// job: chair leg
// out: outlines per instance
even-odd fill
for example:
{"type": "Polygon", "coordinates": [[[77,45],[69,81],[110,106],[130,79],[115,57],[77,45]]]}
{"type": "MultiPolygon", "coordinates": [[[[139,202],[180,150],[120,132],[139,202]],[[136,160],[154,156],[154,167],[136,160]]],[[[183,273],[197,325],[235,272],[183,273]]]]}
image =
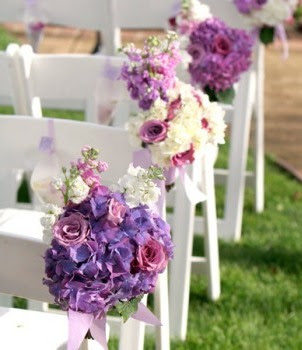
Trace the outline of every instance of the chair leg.
{"type": "Polygon", "coordinates": [[[134,319],[130,318],[127,322],[122,324],[121,327],[120,337],[119,344],[119,350],[143,350],[144,346],[145,324],[144,322],[141,322],[134,319]]]}
{"type": "Polygon", "coordinates": [[[265,194],[264,186],[265,159],[264,130],[264,65],[264,60],[265,50],[263,45],[259,44],[258,49],[257,61],[256,66],[256,90],[255,113],[255,147],[254,151],[255,165],[255,211],[259,213],[263,212],[264,208],[265,194]]]}
{"type": "Polygon", "coordinates": [[[222,233],[224,238],[230,240],[238,241],[241,236],[242,219],[244,202],[245,182],[245,175],[247,160],[252,109],[252,97],[255,91],[255,77],[252,73],[244,75],[245,82],[243,82],[247,89],[241,89],[236,98],[235,111],[232,123],[229,162],[229,174],[227,182],[225,205],[225,218],[227,231],[222,233]]]}
{"type": "MultiPolygon", "coordinates": [[[[180,338],[182,340],[186,339],[189,302],[191,267],[191,261],[193,242],[194,228],[195,206],[188,201],[185,191],[179,179],[178,178],[176,185],[173,220],[173,241],[175,245],[174,258],[170,265],[170,305],[173,305],[170,309],[170,324],[172,337],[180,338]]],[[[193,174],[193,166],[187,169],[193,174]]]]}
{"type": "Polygon", "coordinates": [[[220,285],[219,253],[218,243],[217,224],[216,204],[215,195],[214,172],[214,149],[212,153],[207,153],[203,159],[202,174],[202,185],[208,199],[203,204],[203,213],[205,220],[204,243],[206,262],[208,285],[208,299],[215,301],[219,299],[221,290],[220,285]]]}
{"type": "Polygon", "coordinates": [[[160,275],[159,276],[155,291],[154,297],[155,313],[161,322],[162,326],[160,327],[156,327],[156,350],[170,350],[170,334],[169,311],[169,307],[168,284],[168,273],[166,269],[165,272],[160,275]]]}

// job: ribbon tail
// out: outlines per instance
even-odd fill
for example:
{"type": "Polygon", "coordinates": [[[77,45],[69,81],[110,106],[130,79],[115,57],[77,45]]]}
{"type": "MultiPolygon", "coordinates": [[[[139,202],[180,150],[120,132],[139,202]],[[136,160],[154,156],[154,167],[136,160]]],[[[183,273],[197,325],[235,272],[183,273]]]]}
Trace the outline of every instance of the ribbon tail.
{"type": "Polygon", "coordinates": [[[91,325],[93,320],[93,316],[92,314],[88,314],[76,312],[72,310],[68,310],[69,326],[69,330],[68,339],[67,350],[78,350],[88,331],[91,325]]]}
{"type": "Polygon", "coordinates": [[[276,29],[277,29],[277,34],[279,38],[281,41],[283,48],[283,56],[284,60],[288,59],[289,55],[289,47],[286,32],[283,24],[279,24],[281,25],[278,25],[276,29]]]}
{"type": "Polygon", "coordinates": [[[131,317],[136,320],[141,321],[154,326],[162,326],[161,322],[160,321],[144,304],[140,302],[138,305],[138,309],[131,317]]]}
{"type": "Polygon", "coordinates": [[[186,172],[184,168],[181,168],[179,172],[181,181],[184,187],[187,196],[191,203],[195,205],[198,203],[205,201],[207,197],[197,186],[191,179],[186,172]]]}
{"type": "Polygon", "coordinates": [[[146,169],[150,167],[152,165],[151,154],[149,150],[147,149],[142,149],[133,152],[133,163],[134,167],[141,166],[141,167],[146,169]]]}
{"type": "Polygon", "coordinates": [[[92,323],[90,329],[92,337],[102,346],[102,350],[108,350],[107,342],[106,337],[106,318],[104,317],[105,318],[94,320],[92,323]]]}

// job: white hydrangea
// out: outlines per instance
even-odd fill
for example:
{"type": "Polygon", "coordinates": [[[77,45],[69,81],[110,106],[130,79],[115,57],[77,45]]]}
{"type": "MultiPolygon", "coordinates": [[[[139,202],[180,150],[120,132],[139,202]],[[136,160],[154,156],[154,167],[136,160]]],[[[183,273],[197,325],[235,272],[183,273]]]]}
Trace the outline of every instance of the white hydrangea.
{"type": "Polygon", "coordinates": [[[118,182],[118,190],[124,193],[125,199],[127,203],[131,208],[136,207],[140,205],[151,205],[156,202],[157,202],[160,194],[160,190],[156,184],[148,177],[148,171],[140,167],[135,167],[130,163],[127,174],[122,177],[118,182]]]}
{"type": "Polygon", "coordinates": [[[177,16],[176,21],[177,19],[177,23],[181,23],[184,17],[187,21],[201,22],[213,17],[213,16],[208,5],[202,4],[201,1],[197,0],[186,0],[186,10],[182,9],[181,13],[177,16]]]}
{"type": "Polygon", "coordinates": [[[265,25],[273,27],[282,24],[285,20],[289,19],[293,12],[293,11],[297,5],[298,1],[296,0],[270,0],[259,10],[254,11],[250,14],[245,16],[249,24],[253,26],[259,27],[265,24],[265,25]]]}
{"type": "MultiPolygon", "coordinates": [[[[168,168],[171,164],[172,157],[180,153],[186,152],[193,145],[195,155],[202,152],[202,150],[207,143],[217,144],[224,143],[226,125],[224,121],[224,110],[216,103],[212,103],[207,95],[198,90],[194,90],[190,84],[186,84],[177,80],[174,88],[169,90],[167,94],[170,103],[171,102],[181,97],[181,108],[175,110],[174,118],[169,123],[167,137],[162,141],[148,146],[151,152],[152,162],[160,167],[168,168]],[[206,119],[209,128],[202,128],[202,120],[206,119]]],[[[131,140],[136,140],[136,145],[140,147],[139,129],[145,122],[151,119],[163,120],[167,119],[169,104],[164,102],[160,102],[151,107],[148,111],[141,113],[137,116],[131,117],[128,126],[131,140]],[[155,117],[159,114],[159,118],[155,117]]]]}
{"type": "Polygon", "coordinates": [[[90,188],[84,181],[81,176],[78,176],[72,183],[69,192],[69,197],[72,202],[76,204],[78,204],[80,203],[88,196],[90,188]]]}

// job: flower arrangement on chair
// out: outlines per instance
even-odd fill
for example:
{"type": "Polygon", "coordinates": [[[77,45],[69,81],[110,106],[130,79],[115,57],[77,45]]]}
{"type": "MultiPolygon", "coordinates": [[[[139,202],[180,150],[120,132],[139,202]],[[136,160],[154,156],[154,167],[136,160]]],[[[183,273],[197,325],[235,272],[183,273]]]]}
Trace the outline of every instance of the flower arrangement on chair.
{"type": "Polygon", "coordinates": [[[169,261],[173,256],[173,246],[170,235],[169,225],[150,207],[158,200],[161,191],[152,180],[164,178],[159,168],[152,167],[147,170],[130,165],[128,174],[124,175],[113,188],[102,185],[99,174],[107,169],[107,163],[97,161],[98,153],[96,149],[86,146],[82,151],[83,158],[72,164],[70,170],[63,168],[63,179],[59,178],[54,181],[55,188],[61,192],[64,203],[63,208],[52,205],[47,205],[45,217],[40,220],[44,228],[44,238],[50,245],[44,255],[46,277],[43,282],[55,298],[55,302],[64,310],[68,310],[69,320],[69,349],[77,349],[88,332],[106,348],[105,326],[107,313],[111,310],[118,312],[125,321],[130,317],[156,325],[161,325],[157,319],[140,301],[144,295],[153,292],[159,274],[165,270],[169,261]]]}
{"type": "Polygon", "coordinates": [[[208,6],[202,4],[197,0],[183,0],[180,12],[172,21],[170,18],[170,26],[181,35],[182,49],[187,52],[186,59],[187,63],[183,64],[183,69],[188,70],[193,84],[200,87],[203,91],[207,93],[212,101],[219,101],[225,103],[232,103],[235,93],[233,86],[240,78],[241,74],[247,71],[251,65],[254,40],[248,32],[230,27],[220,19],[213,17],[208,6]]]}
{"type": "Polygon", "coordinates": [[[238,10],[245,18],[249,24],[259,32],[260,41],[265,44],[268,44],[274,41],[276,34],[280,37],[281,40],[285,41],[285,32],[283,23],[291,18],[298,3],[298,0],[233,0],[238,10]]]}
{"type": "Polygon", "coordinates": [[[209,97],[189,84],[185,84],[176,77],[175,71],[177,63],[181,61],[178,41],[175,33],[169,32],[162,41],[155,37],[150,37],[145,43],[143,50],[137,49],[131,44],[122,49],[130,61],[125,62],[122,70],[121,77],[126,83],[131,96],[134,100],[138,100],[142,110],[131,116],[128,125],[130,137],[134,146],[146,148],[150,151],[152,163],[167,170],[174,168],[182,169],[187,165],[192,163],[204,150],[206,144],[211,143],[215,145],[224,142],[225,125],[224,120],[224,112],[218,104],[209,101],[209,97]],[[137,83],[133,89],[133,77],[135,77],[137,83]],[[145,101],[148,97],[148,103],[142,105],[141,101],[145,101]]]}

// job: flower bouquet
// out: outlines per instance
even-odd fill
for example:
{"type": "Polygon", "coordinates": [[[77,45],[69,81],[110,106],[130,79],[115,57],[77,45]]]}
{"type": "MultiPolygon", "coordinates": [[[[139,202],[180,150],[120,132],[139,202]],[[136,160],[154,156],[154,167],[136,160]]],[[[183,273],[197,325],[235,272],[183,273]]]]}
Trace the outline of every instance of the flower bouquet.
{"type": "Polygon", "coordinates": [[[262,43],[267,44],[273,42],[276,34],[280,37],[281,40],[286,41],[285,32],[283,24],[285,21],[291,18],[299,0],[233,0],[238,10],[246,19],[248,24],[259,31],[259,38],[262,43]]]}
{"type": "Polygon", "coordinates": [[[253,38],[245,31],[231,28],[219,19],[212,16],[208,7],[200,4],[199,0],[183,0],[181,10],[176,19],[174,27],[182,37],[183,48],[188,54],[187,59],[188,63],[183,67],[188,70],[193,84],[198,86],[209,95],[211,101],[219,101],[223,103],[232,103],[235,95],[234,84],[239,81],[241,74],[248,70],[252,64],[253,38]]]}
{"type": "Polygon", "coordinates": [[[97,161],[98,151],[86,146],[82,151],[83,158],[72,164],[69,172],[63,168],[64,178],[55,180],[54,185],[61,193],[66,205],[62,208],[52,205],[47,205],[45,217],[40,220],[44,228],[44,239],[51,244],[44,256],[46,277],[43,282],[55,298],[55,302],[64,310],[68,310],[69,322],[69,332],[68,349],[78,349],[85,336],[92,336],[107,349],[105,333],[106,315],[111,309],[117,312],[125,321],[130,317],[156,325],[161,325],[156,317],[140,302],[143,296],[154,291],[158,275],[164,271],[173,255],[173,245],[171,240],[169,225],[148,205],[153,205],[158,199],[160,192],[153,179],[163,179],[162,171],[153,167],[147,170],[130,166],[127,174],[119,180],[118,184],[111,189],[101,184],[99,173],[106,170],[108,164],[97,161]]]}
{"type": "Polygon", "coordinates": [[[126,81],[128,89],[132,98],[140,102],[148,98],[148,104],[143,104],[142,110],[131,116],[128,125],[130,137],[134,146],[148,148],[151,154],[152,163],[167,170],[171,168],[183,168],[186,164],[191,164],[204,149],[205,145],[209,143],[216,145],[224,142],[224,132],[226,126],[224,122],[224,111],[215,103],[210,102],[208,96],[190,85],[182,82],[176,78],[175,73],[176,64],[180,59],[176,33],[168,33],[166,39],[162,41],[153,37],[148,39],[143,50],[136,49],[133,45],[124,47],[123,52],[129,57],[129,62],[125,62],[122,72],[121,78],[126,81]],[[168,71],[169,83],[163,88],[161,72],[168,71]],[[136,91],[133,95],[132,85],[133,75],[137,78],[136,91]],[[157,57],[165,57],[161,60],[157,57]]]}

